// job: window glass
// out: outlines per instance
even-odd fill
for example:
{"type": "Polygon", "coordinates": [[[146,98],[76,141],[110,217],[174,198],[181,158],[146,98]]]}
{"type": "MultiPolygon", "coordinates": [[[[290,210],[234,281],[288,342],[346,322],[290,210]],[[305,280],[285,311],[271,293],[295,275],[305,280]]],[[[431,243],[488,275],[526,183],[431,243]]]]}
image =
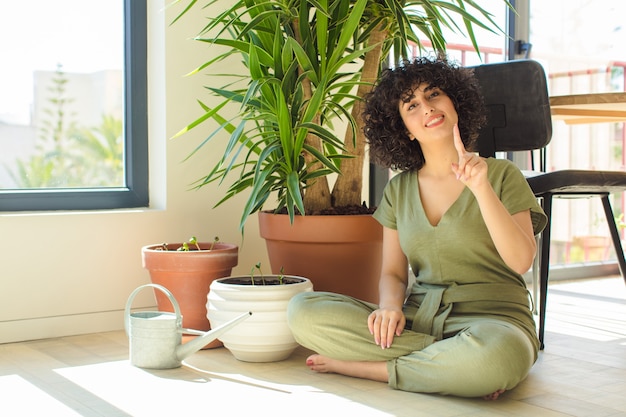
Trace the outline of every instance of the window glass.
{"type": "MultiPolygon", "coordinates": [[[[550,96],[595,93],[624,92],[626,60],[626,25],[624,19],[626,12],[626,3],[622,0],[550,0],[552,1],[530,1],[530,41],[532,45],[531,58],[541,62],[548,75],[550,96]]],[[[551,263],[559,264],[596,263],[615,259],[614,253],[603,209],[599,199],[555,199],[553,209],[559,216],[553,216],[551,263]]],[[[626,163],[624,148],[626,137],[623,123],[595,123],[569,124],[555,118],[553,122],[553,136],[547,151],[547,169],[624,170],[626,163]]],[[[613,195],[612,205],[616,217],[622,220],[625,206],[622,193],[613,195]]]]}
{"type": "MultiPolygon", "coordinates": [[[[448,56],[465,66],[470,66],[479,65],[483,63],[501,62],[505,60],[507,38],[504,32],[507,30],[506,21],[506,17],[509,10],[507,4],[502,0],[486,0],[479,2],[481,8],[491,13],[491,17],[500,30],[494,28],[492,32],[474,25],[473,29],[480,52],[480,56],[476,52],[469,37],[458,33],[460,30],[452,30],[444,27],[444,32],[447,43],[447,52],[448,56]]],[[[473,8],[467,5],[467,11],[488,26],[492,27],[493,25],[487,23],[484,17],[473,8]]],[[[461,18],[455,17],[454,21],[463,32],[467,31],[461,18]]],[[[424,45],[428,45],[427,41],[424,45]]]]}
{"type": "Polygon", "coordinates": [[[90,209],[140,206],[147,204],[146,59],[146,4],[139,0],[26,0],[17,2],[3,2],[0,17],[0,44],[4,63],[0,68],[0,193],[0,210],[90,209]]]}
{"type": "Polygon", "coordinates": [[[123,157],[123,64],[124,60],[123,23],[123,3],[119,1],[100,1],[96,8],[93,1],[75,0],[30,0],[17,2],[5,2],[0,23],[0,39],[4,39],[3,54],[6,59],[0,70],[0,143],[2,149],[0,171],[0,187],[7,189],[93,187],[124,186],[123,157]]]}

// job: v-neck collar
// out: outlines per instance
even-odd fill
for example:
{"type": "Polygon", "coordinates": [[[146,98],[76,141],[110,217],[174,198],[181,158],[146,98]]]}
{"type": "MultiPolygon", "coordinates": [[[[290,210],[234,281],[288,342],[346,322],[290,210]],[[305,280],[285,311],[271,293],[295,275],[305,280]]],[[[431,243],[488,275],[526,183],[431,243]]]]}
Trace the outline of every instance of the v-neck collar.
{"type": "Polygon", "coordinates": [[[427,224],[432,228],[437,228],[456,208],[456,206],[460,205],[460,200],[465,199],[466,192],[470,192],[466,185],[461,192],[455,200],[442,215],[437,224],[432,224],[426,214],[421,197],[420,186],[418,176],[418,172],[416,171],[413,176],[413,180],[415,184],[417,191],[417,198],[420,210],[420,214],[423,218],[426,224],[427,224]]]}

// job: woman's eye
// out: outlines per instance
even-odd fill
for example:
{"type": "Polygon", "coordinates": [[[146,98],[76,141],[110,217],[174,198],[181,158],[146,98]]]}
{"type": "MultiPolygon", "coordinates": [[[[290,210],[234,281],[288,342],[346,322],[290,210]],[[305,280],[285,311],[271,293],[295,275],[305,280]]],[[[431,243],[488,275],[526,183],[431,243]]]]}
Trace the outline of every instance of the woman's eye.
{"type": "Polygon", "coordinates": [[[430,96],[430,98],[433,98],[438,96],[440,94],[438,93],[440,92],[437,91],[433,92],[430,96]]]}

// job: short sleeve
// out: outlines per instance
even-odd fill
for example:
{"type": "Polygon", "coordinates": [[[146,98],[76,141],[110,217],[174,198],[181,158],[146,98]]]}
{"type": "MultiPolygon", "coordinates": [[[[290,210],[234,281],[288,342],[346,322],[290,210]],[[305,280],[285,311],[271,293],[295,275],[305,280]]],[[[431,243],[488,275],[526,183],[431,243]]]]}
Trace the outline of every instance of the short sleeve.
{"type": "Polygon", "coordinates": [[[407,193],[411,186],[411,175],[415,176],[415,172],[403,172],[390,179],[383,191],[383,196],[378,207],[374,213],[374,218],[385,227],[396,230],[398,229],[398,216],[402,205],[407,203],[400,200],[401,196],[407,197],[407,193]],[[404,194],[401,190],[405,190],[404,194]]]}
{"type": "MultiPolygon", "coordinates": [[[[510,161],[506,160],[496,160],[502,161],[501,186],[500,198],[511,215],[526,210],[530,210],[531,218],[534,234],[537,235],[544,229],[547,224],[547,218],[530,187],[526,179],[520,169],[510,161]]],[[[492,170],[491,164],[489,169],[492,170]]],[[[494,171],[499,172],[496,168],[494,171]]]]}
{"type": "Polygon", "coordinates": [[[396,208],[399,191],[400,181],[405,174],[406,173],[401,173],[390,180],[386,185],[384,189],[382,198],[373,216],[379,223],[385,227],[396,230],[397,228],[397,218],[396,214],[397,212],[396,208]]]}

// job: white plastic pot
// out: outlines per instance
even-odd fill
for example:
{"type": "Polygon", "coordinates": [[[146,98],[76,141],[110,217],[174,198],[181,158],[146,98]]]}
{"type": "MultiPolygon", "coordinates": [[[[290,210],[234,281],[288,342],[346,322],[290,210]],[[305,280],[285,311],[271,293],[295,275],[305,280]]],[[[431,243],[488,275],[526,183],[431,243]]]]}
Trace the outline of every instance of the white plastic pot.
{"type": "MultiPolygon", "coordinates": [[[[216,327],[248,311],[253,313],[251,317],[230,330],[219,338],[227,349],[239,360],[247,362],[272,362],[287,359],[298,346],[287,324],[287,305],[290,299],[298,293],[313,290],[313,286],[310,280],[302,277],[286,275],[283,279],[285,283],[281,285],[262,285],[260,277],[255,277],[256,285],[237,283],[232,283],[238,281],[250,281],[250,276],[241,276],[222,278],[213,281],[207,299],[207,315],[212,327],[216,327]]],[[[270,275],[265,277],[266,283],[276,279],[277,275],[270,275]]]]}

